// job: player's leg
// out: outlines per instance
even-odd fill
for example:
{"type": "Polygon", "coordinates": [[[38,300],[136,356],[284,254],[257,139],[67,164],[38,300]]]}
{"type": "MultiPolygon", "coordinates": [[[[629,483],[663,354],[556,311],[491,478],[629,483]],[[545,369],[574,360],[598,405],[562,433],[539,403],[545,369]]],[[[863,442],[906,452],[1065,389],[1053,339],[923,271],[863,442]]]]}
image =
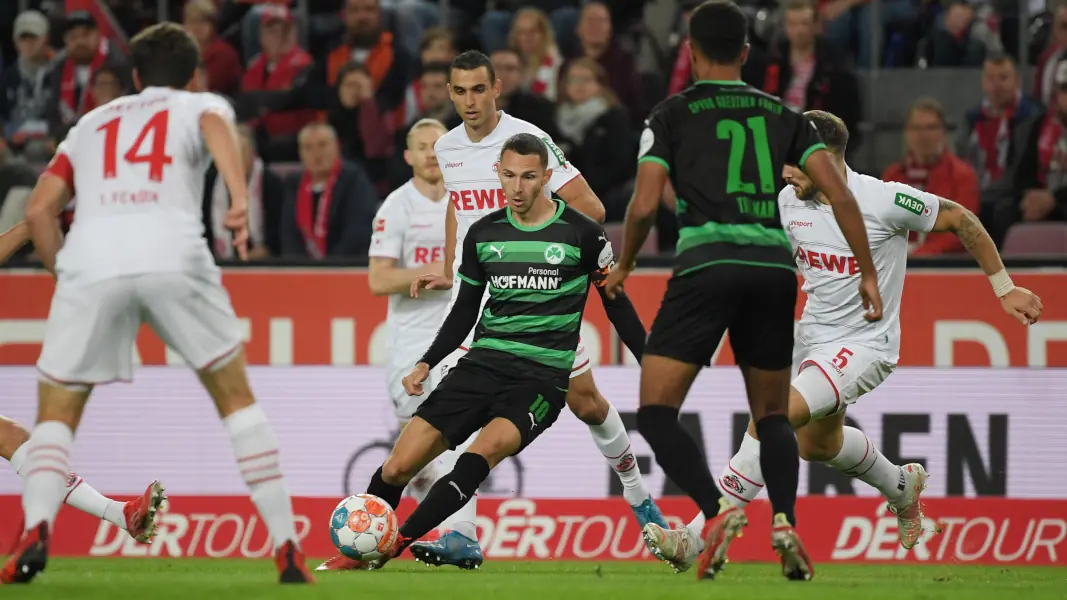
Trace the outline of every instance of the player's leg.
{"type": "Polygon", "coordinates": [[[788,405],[793,344],[793,334],[797,287],[795,275],[790,270],[771,268],[753,268],[733,267],[738,279],[739,300],[743,307],[730,324],[731,344],[743,374],[751,412],[761,444],[760,463],[772,508],[772,545],[780,556],[784,575],[791,579],[809,580],[815,571],[795,529],[795,507],[799,474],[799,453],[794,432],[788,416],[788,405]]]}
{"type": "Polygon", "coordinates": [[[623,485],[623,496],[635,514],[640,530],[650,522],[665,528],[669,527],[645,485],[632,450],[629,435],[617,410],[601,394],[595,384],[583,346],[579,346],[580,362],[576,361],[577,368],[572,371],[569,388],[566,397],[568,407],[576,417],[588,426],[594,442],[623,485]]]}
{"type": "MultiPolygon", "coordinates": [[[[729,297],[726,286],[714,281],[715,266],[683,277],[672,277],[662,304],[651,329],[641,365],[640,402],[637,418],[639,431],[654,451],[657,462],[668,476],[695,501],[703,516],[712,519],[721,513],[721,497],[699,445],[679,423],[679,410],[699,370],[709,363],[724,333],[735,304],[729,297]]],[[[646,542],[678,572],[688,570],[702,549],[702,526],[694,533],[687,529],[671,530],[652,524],[644,528],[646,542]]],[[[744,524],[743,513],[722,515],[728,521],[726,545],[744,524]]]]}

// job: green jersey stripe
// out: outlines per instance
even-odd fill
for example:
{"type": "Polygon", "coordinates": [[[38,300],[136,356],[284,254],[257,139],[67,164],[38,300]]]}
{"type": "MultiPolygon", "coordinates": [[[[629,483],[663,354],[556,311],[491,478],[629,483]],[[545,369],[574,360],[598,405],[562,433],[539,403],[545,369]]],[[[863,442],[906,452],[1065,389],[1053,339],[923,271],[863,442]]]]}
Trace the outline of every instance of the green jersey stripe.
{"type": "Polygon", "coordinates": [[[525,263],[559,265],[576,265],[580,263],[581,249],[568,244],[553,242],[531,241],[501,241],[499,242],[480,242],[476,244],[479,261],[483,263],[503,262],[512,263],[525,263]]]}
{"type": "Polygon", "coordinates": [[[489,276],[489,290],[492,298],[497,301],[541,302],[549,302],[557,300],[562,296],[578,294],[585,295],[588,290],[588,275],[582,275],[562,284],[556,289],[527,289],[511,287],[502,287],[501,284],[512,284],[512,279],[518,280],[525,278],[521,276],[489,276]]]}
{"type": "Polygon", "coordinates": [[[471,345],[471,349],[480,348],[501,351],[551,367],[569,371],[573,366],[576,350],[551,350],[519,342],[498,339],[487,337],[481,337],[471,345]]]}
{"type": "Polygon", "coordinates": [[[790,244],[786,233],[780,229],[770,229],[758,224],[723,224],[712,222],[708,222],[702,225],[685,227],[680,229],[676,250],[678,254],[694,247],[706,244],[723,242],[738,245],[773,246],[782,246],[790,250],[790,244]]]}
{"type": "Polygon", "coordinates": [[[638,164],[646,162],[651,162],[662,165],[670,174],[671,170],[669,163],[666,160],[656,156],[647,155],[640,158],[639,157],[638,164]]]}
{"type": "Polygon", "coordinates": [[[457,273],[457,276],[463,281],[471,285],[478,287],[484,287],[484,283],[476,281],[466,276],[461,273],[457,273]]]}
{"type": "Polygon", "coordinates": [[[487,306],[482,315],[481,322],[487,329],[497,333],[512,333],[571,332],[579,329],[581,322],[581,313],[577,312],[563,315],[526,315],[496,316],[491,313],[487,306]]]}

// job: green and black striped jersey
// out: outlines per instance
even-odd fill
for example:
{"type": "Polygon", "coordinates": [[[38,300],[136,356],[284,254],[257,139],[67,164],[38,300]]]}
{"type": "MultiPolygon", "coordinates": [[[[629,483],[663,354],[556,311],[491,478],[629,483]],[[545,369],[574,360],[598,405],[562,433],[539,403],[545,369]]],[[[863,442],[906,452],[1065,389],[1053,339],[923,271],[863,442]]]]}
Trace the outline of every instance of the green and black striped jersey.
{"type": "Polygon", "coordinates": [[[806,117],[783,105],[781,100],[739,81],[702,81],[665,100],[652,110],[640,140],[639,162],[654,162],[666,168],[677,195],[676,208],[679,230],[675,275],[681,276],[715,264],[728,263],[795,269],[789,241],[782,227],[777,206],[778,191],[783,187],[782,174],[784,164],[801,166],[812,153],[824,147],[813,124],[806,117]]]}
{"type": "Polygon", "coordinates": [[[471,347],[465,359],[499,364],[503,353],[530,363],[531,375],[566,376],[572,368],[589,286],[605,277],[613,261],[611,246],[603,229],[599,224],[557,200],[557,210],[550,220],[536,227],[526,227],[514,222],[509,207],[490,213],[472,225],[464,240],[458,277],[469,285],[488,288],[488,298],[479,317],[471,347]]]}

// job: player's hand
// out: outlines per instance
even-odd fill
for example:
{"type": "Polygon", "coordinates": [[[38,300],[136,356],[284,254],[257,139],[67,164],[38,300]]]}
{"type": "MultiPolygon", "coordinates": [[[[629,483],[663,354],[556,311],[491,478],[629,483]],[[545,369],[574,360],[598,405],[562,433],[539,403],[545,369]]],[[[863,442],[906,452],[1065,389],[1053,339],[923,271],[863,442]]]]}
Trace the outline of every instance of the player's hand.
{"type": "Polygon", "coordinates": [[[624,267],[617,263],[613,266],[605,280],[603,286],[606,296],[610,299],[615,299],[617,295],[623,292],[623,285],[625,280],[631,275],[632,270],[624,267]]]}
{"type": "Polygon", "coordinates": [[[1008,314],[1024,325],[1035,324],[1040,318],[1043,308],[1040,298],[1025,288],[1017,287],[1000,298],[1001,305],[1008,314]]]}
{"type": "Polygon", "coordinates": [[[225,218],[224,223],[225,227],[233,233],[233,245],[237,252],[238,257],[243,261],[248,259],[248,242],[249,236],[247,218],[247,205],[243,203],[234,203],[228,211],[225,218]]]}
{"type": "Polygon", "coordinates": [[[423,393],[423,382],[427,379],[430,369],[429,365],[423,362],[419,362],[408,375],[403,378],[402,383],[406,393],[410,396],[421,396],[423,393]]]}
{"type": "Polygon", "coordinates": [[[867,321],[872,322],[879,321],[883,315],[883,304],[878,287],[877,278],[873,276],[862,276],[860,283],[859,290],[863,305],[866,311],[864,317],[867,321]]]}
{"type": "Polygon", "coordinates": [[[440,274],[430,273],[418,276],[413,281],[410,287],[410,296],[417,298],[420,289],[437,290],[450,290],[453,286],[453,281],[440,274]]]}

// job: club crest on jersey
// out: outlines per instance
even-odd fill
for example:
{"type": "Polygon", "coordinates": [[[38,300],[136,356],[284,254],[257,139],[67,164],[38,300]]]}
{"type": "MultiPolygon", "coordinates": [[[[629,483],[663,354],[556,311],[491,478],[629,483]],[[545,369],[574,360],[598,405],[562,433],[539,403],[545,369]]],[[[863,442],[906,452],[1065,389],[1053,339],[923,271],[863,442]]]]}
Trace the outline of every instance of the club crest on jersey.
{"type": "Polygon", "coordinates": [[[551,244],[545,248],[544,255],[546,262],[555,265],[561,263],[565,258],[565,251],[559,244],[551,244]]]}
{"type": "Polygon", "coordinates": [[[918,199],[902,193],[897,193],[894,202],[895,205],[915,214],[922,216],[930,216],[930,209],[925,203],[918,199]]]}

